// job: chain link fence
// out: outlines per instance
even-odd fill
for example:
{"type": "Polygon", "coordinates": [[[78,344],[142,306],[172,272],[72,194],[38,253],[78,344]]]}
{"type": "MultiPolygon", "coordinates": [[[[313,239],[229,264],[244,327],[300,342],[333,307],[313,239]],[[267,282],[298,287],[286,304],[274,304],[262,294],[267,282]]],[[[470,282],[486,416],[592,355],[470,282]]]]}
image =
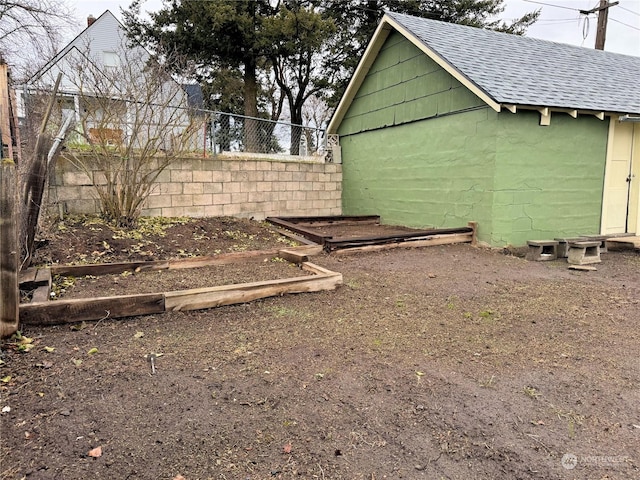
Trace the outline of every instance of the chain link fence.
{"type": "Polygon", "coordinates": [[[208,148],[214,155],[225,152],[243,152],[263,154],[275,154],[306,157],[324,157],[327,150],[327,138],[325,129],[282,122],[217,112],[208,112],[209,129],[208,148]]]}

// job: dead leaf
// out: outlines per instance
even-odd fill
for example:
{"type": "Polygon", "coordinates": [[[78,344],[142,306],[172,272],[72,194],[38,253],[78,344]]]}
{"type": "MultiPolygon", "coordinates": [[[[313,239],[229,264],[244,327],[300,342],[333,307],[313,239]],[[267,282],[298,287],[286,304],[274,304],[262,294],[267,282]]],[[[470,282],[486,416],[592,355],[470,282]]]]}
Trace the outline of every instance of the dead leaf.
{"type": "Polygon", "coordinates": [[[102,456],[102,450],[101,446],[99,446],[91,450],[86,454],[91,457],[97,458],[102,456]]]}
{"type": "Polygon", "coordinates": [[[44,350],[49,353],[53,353],[55,351],[55,347],[50,347],[46,346],[45,345],[44,350]]]}
{"type": "Polygon", "coordinates": [[[287,443],[283,448],[283,453],[288,454],[290,454],[292,450],[292,445],[291,443],[287,443]]]}
{"type": "Polygon", "coordinates": [[[3,383],[7,383],[11,381],[12,377],[12,376],[8,375],[10,376],[6,376],[0,379],[3,383]]]}
{"type": "Polygon", "coordinates": [[[183,475],[178,475],[172,480],[186,480],[185,477],[181,476],[183,475]]]}
{"type": "Polygon", "coordinates": [[[78,367],[82,364],[82,360],[78,359],[73,359],[73,363],[78,367]]]}
{"type": "Polygon", "coordinates": [[[144,336],[144,332],[140,331],[139,331],[134,334],[134,338],[142,338],[144,336]]]}
{"type": "MultiPolygon", "coordinates": [[[[32,343],[32,339],[26,339],[30,341],[26,343],[22,343],[18,345],[18,351],[21,352],[28,352],[33,348],[36,346],[32,343]]],[[[25,338],[27,337],[22,337],[25,338]]]]}

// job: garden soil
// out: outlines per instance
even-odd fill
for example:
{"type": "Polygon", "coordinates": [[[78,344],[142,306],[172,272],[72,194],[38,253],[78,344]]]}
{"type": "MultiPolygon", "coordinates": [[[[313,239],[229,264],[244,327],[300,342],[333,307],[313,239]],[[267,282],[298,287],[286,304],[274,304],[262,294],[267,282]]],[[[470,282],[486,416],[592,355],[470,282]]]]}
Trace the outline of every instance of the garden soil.
{"type": "MultiPolygon", "coordinates": [[[[289,295],[221,308],[49,327],[26,327],[17,338],[3,340],[0,374],[0,479],[239,479],[640,479],[640,256],[634,252],[607,252],[595,271],[570,271],[565,261],[531,262],[504,252],[463,244],[346,255],[318,255],[311,261],[344,275],[344,284],[334,291],[289,295]]],[[[144,225],[134,239],[96,220],[84,218],[53,225],[36,256],[41,263],[69,263],[174,258],[286,246],[291,243],[264,223],[222,218],[144,225]]],[[[57,296],[92,296],[92,279],[57,279],[57,296]]],[[[158,279],[143,273],[109,280],[127,281],[127,293],[152,290],[158,279]]],[[[163,279],[162,288],[180,289],[180,282],[163,279]]],[[[248,264],[242,278],[251,278],[257,266],[248,264]]],[[[205,269],[194,269],[190,275],[208,278],[205,269]]]]}

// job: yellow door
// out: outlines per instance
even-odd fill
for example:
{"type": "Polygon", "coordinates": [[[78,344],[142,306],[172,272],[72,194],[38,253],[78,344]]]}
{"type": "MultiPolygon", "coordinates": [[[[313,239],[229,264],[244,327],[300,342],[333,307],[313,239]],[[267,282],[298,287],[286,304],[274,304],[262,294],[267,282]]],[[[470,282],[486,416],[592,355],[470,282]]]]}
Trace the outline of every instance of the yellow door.
{"type": "Polygon", "coordinates": [[[631,161],[630,189],[627,228],[627,232],[634,233],[638,235],[640,232],[638,228],[640,224],[640,123],[632,123],[633,130],[631,161]]]}
{"type": "Polygon", "coordinates": [[[640,147],[640,128],[636,122],[619,122],[617,118],[612,117],[610,125],[604,188],[601,234],[635,233],[638,222],[639,183],[640,177],[637,170],[640,166],[640,158],[637,158],[640,147]],[[633,162],[635,156],[637,161],[633,162]]]}

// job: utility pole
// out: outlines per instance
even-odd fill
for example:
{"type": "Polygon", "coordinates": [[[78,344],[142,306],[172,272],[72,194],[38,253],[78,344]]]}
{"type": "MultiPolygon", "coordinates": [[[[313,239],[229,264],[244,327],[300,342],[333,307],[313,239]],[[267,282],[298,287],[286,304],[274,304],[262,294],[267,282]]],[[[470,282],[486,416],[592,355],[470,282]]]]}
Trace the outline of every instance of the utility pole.
{"type": "Polygon", "coordinates": [[[589,10],[580,10],[580,14],[588,15],[592,13],[598,12],[597,33],[596,31],[595,49],[604,50],[604,45],[605,45],[608,14],[609,8],[619,4],[619,0],[611,3],[606,0],[600,0],[599,5],[589,10]]]}

